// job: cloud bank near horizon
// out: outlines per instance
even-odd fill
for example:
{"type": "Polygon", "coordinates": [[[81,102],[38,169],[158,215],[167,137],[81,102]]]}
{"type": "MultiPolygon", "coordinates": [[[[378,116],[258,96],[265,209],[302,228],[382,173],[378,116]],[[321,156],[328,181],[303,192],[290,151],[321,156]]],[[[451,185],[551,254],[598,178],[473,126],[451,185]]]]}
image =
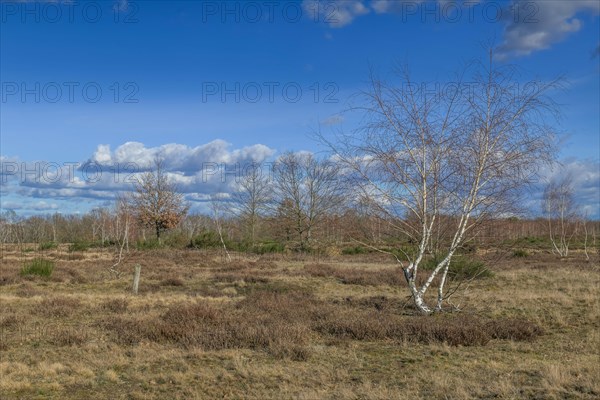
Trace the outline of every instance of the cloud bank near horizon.
{"type": "MultiPolygon", "coordinates": [[[[260,143],[238,149],[223,140],[215,140],[208,143],[195,146],[173,143],[151,147],[139,142],[126,142],[112,150],[109,145],[100,144],[92,154],[79,163],[39,162],[25,162],[13,157],[0,156],[0,177],[1,211],[14,210],[25,215],[60,212],[68,214],[87,211],[76,206],[86,205],[88,210],[94,207],[111,205],[119,193],[131,190],[132,183],[138,175],[151,169],[156,157],[161,157],[167,175],[192,204],[200,205],[208,201],[213,194],[227,200],[237,189],[237,178],[244,175],[248,165],[257,164],[269,167],[275,158],[276,150],[260,143]]],[[[543,171],[543,180],[530,191],[528,205],[533,216],[539,213],[544,183],[568,174],[572,177],[577,201],[584,213],[593,218],[600,219],[600,160],[565,159],[557,168],[548,168],[543,171]]]]}

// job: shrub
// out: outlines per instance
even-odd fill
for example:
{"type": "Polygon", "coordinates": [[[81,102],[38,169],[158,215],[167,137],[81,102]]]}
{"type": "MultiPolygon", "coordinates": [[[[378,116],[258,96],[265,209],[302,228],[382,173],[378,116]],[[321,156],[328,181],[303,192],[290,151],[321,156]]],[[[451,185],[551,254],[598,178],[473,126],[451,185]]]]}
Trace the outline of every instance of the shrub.
{"type": "Polygon", "coordinates": [[[383,285],[396,286],[401,285],[404,281],[404,276],[402,272],[399,268],[372,269],[350,268],[339,268],[328,265],[318,264],[308,264],[303,268],[307,274],[314,277],[326,277],[331,276],[337,278],[342,284],[351,284],[369,286],[376,286],[383,285]]]}
{"type": "Polygon", "coordinates": [[[108,311],[116,313],[121,313],[126,311],[129,305],[129,301],[127,299],[121,298],[116,298],[114,299],[108,300],[102,303],[101,306],[102,309],[108,311]]]}
{"type": "MultiPolygon", "coordinates": [[[[451,260],[448,275],[450,278],[461,279],[487,278],[493,276],[493,274],[486,266],[483,262],[476,260],[471,260],[465,257],[459,256],[454,256],[451,260]]],[[[441,260],[435,257],[425,260],[419,267],[426,271],[433,271],[435,268],[441,260]]]]}
{"type": "Polygon", "coordinates": [[[68,250],[69,252],[84,251],[88,250],[90,246],[89,242],[81,241],[79,242],[75,242],[70,244],[68,250]]]}
{"type": "MultiPolygon", "coordinates": [[[[223,246],[217,233],[212,231],[206,231],[196,236],[192,240],[192,247],[199,248],[217,248],[223,246]]],[[[232,246],[227,246],[230,247],[232,246]]]]}
{"type": "Polygon", "coordinates": [[[486,329],[494,339],[505,339],[517,341],[530,341],[544,333],[542,328],[531,322],[524,319],[514,319],[492,320],[486,324],[486,329]]]}
{"type": "Polygon", "coordinates": [[[54,261],[48,260],[41,258],[37,258],[25,264],[21,270],[21,276],[28,276],[35,275],[43,277],[50,277],[54,269],[54,261]]]}
{"type": "Polygon", "coordinates": [[[185,286],[185,285],[184,281],[180,278],[176,277],[170,277],[172,278],[167,278],[161,281],[160,284],[162,286],[167,286],[180,287],[185,286]]]}
{"type": "Polygon", "coordinates": [[[474,260],[469,260],[465,258],[459,257],[455,260],[452,260],[450,266],[449,270],[449,274],[459,279],[487,278],[494,276],[493,274],[486,266],[483,262],[474,260]]]}
{"type": "Polygon", "coordinates": [[[254,246],[252,250],[254,253],[259,254],[281,253],[285,251],[285,247],[284,244],[276,242],[264,242],[266,243],[261,243],[254,246]]]}
{"type": "Polygon", "coordinates": [[[514,257],[519,258],[528,257],[529,254],[528,253],[525,249],[516,249],[518,250],[514,250],[513,255],[514,257]]]}
{"type": "Polygon", "coordinates": [[[47,250],[56,249],[58,246],[58,244],[52,241],[48,242],[43,242],[39,244],[39,250],[44,251],[42,250],[47,250]]]}
{"type": "Polygon", "coordinates": [[[354,246],[352,247],[347,247],[343,249],[342,250],[342,254],[346,255],[350,255],[363,254],[369,253],[369,250],[361,246],[354,246]]]}
{"type": "Polygon", "coordinates": [[[43,315],[50,317],[66,317],[71,315],[80,308],[81,304],[79,300],[74,298],[60,296],[62,297],[57,297],[47,298],[43,299],[39,306],[36,310],[37,313],[43,315]]]}

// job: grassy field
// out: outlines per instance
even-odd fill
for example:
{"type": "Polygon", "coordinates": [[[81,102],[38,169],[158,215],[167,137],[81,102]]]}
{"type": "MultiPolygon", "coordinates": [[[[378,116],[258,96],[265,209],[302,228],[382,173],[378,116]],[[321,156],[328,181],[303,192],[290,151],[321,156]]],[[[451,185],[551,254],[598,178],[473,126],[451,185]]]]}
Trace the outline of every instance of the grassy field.
{"type": "Polygon", "coordinates": [[[122,264],[120,277],[110,277],[111,252],[92,250],[70,253],[59,248],[44,252],[43,257],[54,262],[53,270],[47,263],[31,264],[41,254],[4,249],[0,277],[0,399],[163,399],[248,398],[267,399],[464,399],[468,398],[593,399],[600,398],[599,264],[586,262],[580,254],[563,261],[544,253],[505,257],[499,262],[494,254],[478,256],[492,272],[460,288],[451,301],[462,310],[426,317],[416,315],[396,264],[378,256],[342,256],[326,260],[282,260],[238,257],[228,264],[219,255],[193,251],[162,250],[138,252],[122,264]],[[133,296],[130,292],[134,262],[143,265],[139,295],[133,296]],[[31,273],[40,267],[43,277],[31,273]]]}

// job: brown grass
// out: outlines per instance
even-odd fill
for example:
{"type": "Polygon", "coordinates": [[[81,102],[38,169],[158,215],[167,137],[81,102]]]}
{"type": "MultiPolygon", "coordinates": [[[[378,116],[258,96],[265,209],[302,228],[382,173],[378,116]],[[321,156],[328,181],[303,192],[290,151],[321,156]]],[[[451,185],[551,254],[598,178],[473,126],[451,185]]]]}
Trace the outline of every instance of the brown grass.
{"type": "Polygon", "coordinates": [[[190,251],[144,251],[120,267],[124,272],[118,280],[104,272],[111,260],[100,251],[89,250],[81,260],[55,258],[57,280],[28,279],[18,276],[22,259],[9,253],[0,271],[5,283],[0,286],[0,352],[0,399],[36,398],[187,399],[213,398],[300,399],[330,398],[349,399],[491,398],[560,399],[594,399],[600,396],[599,372],[600,310],[598,299],[599,270],[576,257],[562,261],[537,252],[524,259],[511,258],[493,265],[494,277],[475,281],[451,299],[462,310],[425,317],[416,314],[396,265],[343,257],[318,264],[295,261],[236,261],[226,264],[219,255],[190,251]],[[133,262],[143,265],[140,295],[130,295],[133,262]]]}
{"type": "Polygon", "coordinates": [[[332,277],[337,278],[342,284],[367,285],[375,286],[382,285],[399,286],[404,283],[401,268],[392,269],[388,268],[384,269],[372,268],[368,269],[364,268],[338,268],[330,265],[322,264],[306,264],[304,270],[309,276],[318,277],[332,277]]]}

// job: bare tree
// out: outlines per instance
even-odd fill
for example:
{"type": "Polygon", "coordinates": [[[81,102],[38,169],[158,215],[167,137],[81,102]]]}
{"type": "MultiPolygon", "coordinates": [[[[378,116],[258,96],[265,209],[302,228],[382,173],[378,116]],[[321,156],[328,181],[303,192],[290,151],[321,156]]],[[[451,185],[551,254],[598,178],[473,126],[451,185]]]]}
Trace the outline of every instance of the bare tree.
{"type": "Polygon", "coordinates": [[[161,233],[166,230],[176,227],[183,217],[187,214],[188,206],[185,202],[182,194],[178,193],[177,186],[169,181],[168,177],[164,170],[163,162],[160,158],[156,158],[154,162],[154,169],[141,175],[134,184],[135,192],[132,197],[132,205],[138,220],[142,225],[150,227],[154,229],[157,240],[160,242],[161,233]]]}
{"type": "Polygon", "coordinates": [[[95,208],[90,212],[90,216],[92,221],[92,240],[96,240],[97,235],[99,237],[101,245],[104,245],[108,239],[108,231],[107,227],[111,218],[109,210],[102,208],[95,208]]]}
{"type": "Polygon", "coordinates": [[[130,230],[133,220],[132,200],[126,195],[119,195],[117,198],[114,210],[114,216],[112,220],[113,241],[115,242],[116,246],[115,262],[109,267],[109,272],[117,277],[122,273],[117,269],[123,260],[124,258],[124,251],[129,252],[129,244],[130,230]]]}
{"type": "Polygon", "coordinates": [[[326,160],[319,160],[310,154],[288,153],[281,156],[274,166],[274,186],[278,210],[281,218],[286,221],[291,230],[295,233],[300,249],[306,249],[310,247],[314,239],[313,234],[314,230],[324,219],[328,214],[340,208],[344,201],[344,182],[340,174],[339,164],[326,160]]]}
{"type": "MultiPolygon", "coordinates": [[[[546,185],[543,196],[542,204],[542,208],[548,224],[549,235],[554,251],[561,257],[567,257],[569,253],[570,242],[576,233],[579,218],[577,205],[574,196],[573,179],[571,175],[565,175],[561,178],[552,180],[546,185]]],[[[586,237],[586,248],[587,246],[587,235],[586,237]]]]}
{"type": "Polygon", "coordinates": [[[272,199],[272,189],[269,183],[268,175],[262,170],[261,165],[253,163],[248,166],[245,170],[246,173],[239,179],[238,186],[238,190],[234,195],[234,199],[237,205],[239,215],[246,227],[249,234],[251,245],[254,246],[256,239],[256,232],[260,218],[265,214],[272,199]]]}
{"type": "Polygon", "coordinates": [[[194,237],[203,227],[208,225],[206,216],[198,215],[186,215],[180,224],[182,229],[185,233],[190,246],[193,246],[194,237]]]}
{"type": "Polygon", "coordinates": [[[210,195],[210,206],[212,213],[214,223],[222,246],[227,258],[227,262],[231,262],[232,259],[226,245],[223,234],[223,221],[225,217],[226,212],[226,208],[224,204],[224,200],[217,195],[210,195]]]}
{"type": "Polygon", "coordinates": [[[457,250],[467,241],[477,225],[489,216],[508,212],[524,186],[537,180],[540,164],[551,160],[554,154],[552,129],[545,123],[547,115],[555,116],[556,107],[546,93],[560,82],[530,82],[525,91],[519,89],[519,78],[514,67],[495,67],[491,50],[487,62],[473,62],[456,75],[453,88],[437,94],[424,93],[412,82],[407,67],[395,70],[402,81],[401,87],[388,85],[371,74],[370,87],[363,95],[366,105],[354,109],[364,114],[364,125],[356,131],[342,136],[336,143],[321,137],[343,164],[353,172],[356,191],[370,199],[375,213],[382,215],[408,239],[409,250],[401,249],[395,255],[402,268],[416,307],[424,314],[433,312],[425,298],[426,292],[437,277],[438,289],[436,310],[440,310],[448,295],[443,293],[450,264],[457,250]],[[419,267],[426,257],[435,260],[435,268],[419,281],[419,267]],[[470,80],[466,83],[465,76],[470,73],[470,80]]]}

